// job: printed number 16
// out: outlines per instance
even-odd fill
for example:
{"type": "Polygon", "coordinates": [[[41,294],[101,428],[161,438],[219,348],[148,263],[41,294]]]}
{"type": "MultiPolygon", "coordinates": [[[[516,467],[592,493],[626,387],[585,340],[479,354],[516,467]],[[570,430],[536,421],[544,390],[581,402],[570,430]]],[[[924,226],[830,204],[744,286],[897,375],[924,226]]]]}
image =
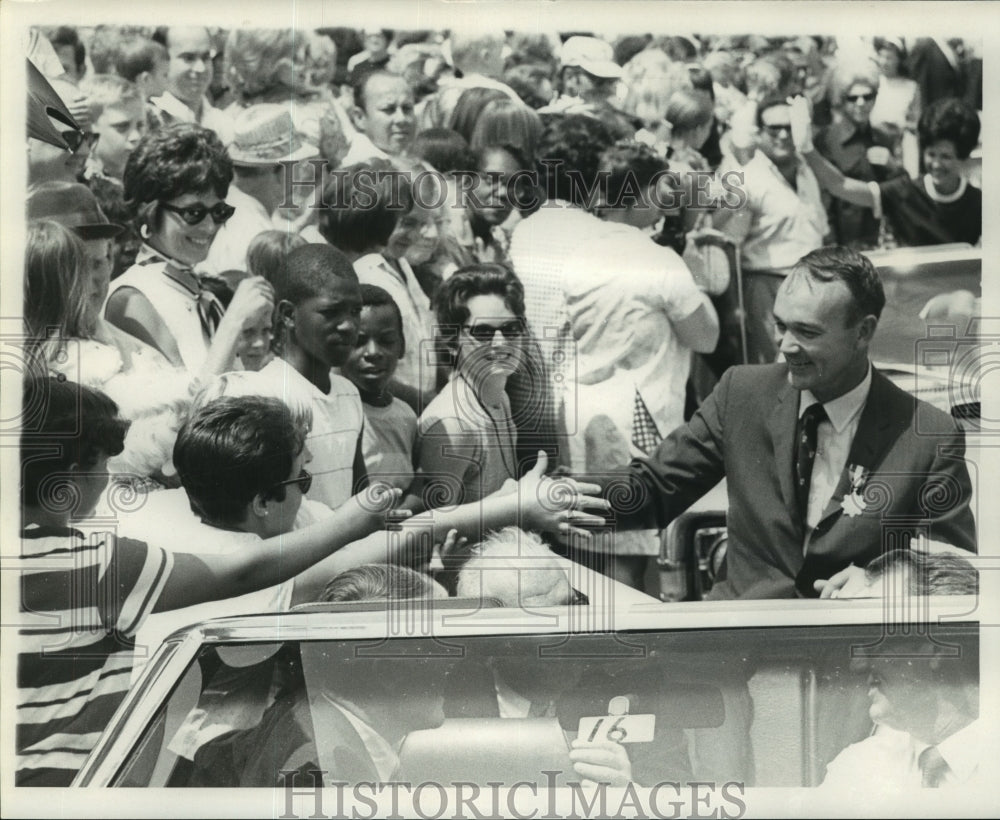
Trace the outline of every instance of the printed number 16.
{"type": "MultiPolygon", "coordinates": [[[[606,738],[615,742],[623,742],[628,733],[624,727],[620,725],[627,717],[627,715],[617,716],[614,722],[608,729],[605,735],[606,738]]],[[[599,730],[605,722],[605,718],[600,718],[594,726],[590,734],[587,738],[588,742],[594,742],[599,730]]]]}

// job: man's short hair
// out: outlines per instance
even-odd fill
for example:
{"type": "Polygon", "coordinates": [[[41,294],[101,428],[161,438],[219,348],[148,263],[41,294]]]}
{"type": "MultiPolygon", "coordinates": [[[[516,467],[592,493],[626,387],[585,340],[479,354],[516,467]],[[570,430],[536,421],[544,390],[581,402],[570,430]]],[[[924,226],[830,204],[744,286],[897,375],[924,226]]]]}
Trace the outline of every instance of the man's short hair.
{"type": "Polygon", "coordinates": [[[569,115],[545,114],[542,118],[544,128],[538,149],[540,182],[549,199],[562,198],[584,207],[588,205],[584,188],[590,189],[596,184],[598,165],[602,152],[613,144],[615,140],[613,133],[604,123],[596,118],[580,114],[569,115]]]}
{"type": "Polygon", "coordinates": [[[84,469],[93,468],[102,456],[115,456],[122,452],[129,423],[119,416],[117,404],[105,394],[82,385],[52,377],[29,377],[24,381],[20,442],[21,464],[21,506],[43,506],[59,503],[56,497],[66,492],[66,485],[57,478],[75,464],[84,469]]]}
{"type": "Polygon", "coordinates": [[[447,590],[425,574],[399,564],[381,564],[374,563],[357,566],[340,573],[331,580],[316,600],[323,602],[342,602],[423,599],[447,597],[447,590]]]}
{"type": "Polygon", "coordinates": [[[386,160],[372,160],[332,172],[323,194],[324,208],[319,211],[318,228],[324,239],[336,248],[353,253],[363,253],[385,246],[396,227],[400,217],[413,209],[413,199],[409,176],[400,172],[386,160]]]}
{"type": "Polygon", "coordinates": [[[365,112],[366,97],[365,96],[368,85],[374,77],[384,77],[399,80],[403,79],[400,75],[387,70],[383,68],[375,68],[358,72],[357,77],[354,82],[353,87],[353,94],[355,106],[365,112]]]}
{"type": "Polygon", "coordinates": [[[107,107],[124,107],[130,105],[144,106],[144,101],[134,83],[119,76],[110,74],[96,74],[86,77],[80,84],[80,90],[87,96],[92,123],[97,121],[107,107]]]}
{"type": "Polygon", "coordinates": [[[245,520],[248,506],[257,495],[281,501],[285,499],[286,486],[275,486],[288,479],[296,456],[302,451],[304,433],[297,427],[287,406],[277,399],[254,396],[238,398],[222,398],[205,405],[191,415],[179,431],[173,454],[174,463],[192,509],[207,523],[219,526],[236,526],[245,520]]]}
{"type": "Polygon", "coordinates": [[[872,262],[864,255],[847,247],[837,246],[828,246],[813,251],[800,259],[796,266],[797,270],[806,272],[813,280],[824,282],[841,281],[847,286],[853,296],[853,303],[848,320],[851,325],[868,315],[880,316],[886,300],[882,282],[872,262]]]}
{"type": "Polygon", "coordinates": [[[115,71],[122,77],[131,82],[135,82],[136,78],[144,72],[153,73],[159,64],[168,62],[170,58],[166,47],[162,44],[142,35],[136,34],[124,38],[120,44],[115,61],[115,71]]]}
{"type": "Polygon", "coordinates": [[[566,571],[538,535],[512,526],[490,534],[476,548],[459,573],[456,592],[459,597],[482,598],[491,597],[502,601],[505,606],[542,606],[572,603],[574,594],[566,571]]]}
{"type": "Polygon", "coordinates": [[[865,567],[865,576],[870,584],[894,572],[904,572],[907,586],[906,592],[912,595],[977,595],[979,590],[979,573],[968,559],[955,553],[928,552],[914,549],[897,549],[883,554],[872,561],[865,567]]]}
{"type": "Polygon", "coordinates": [[[397,328],[401,337],[404,335],[403,322],[400,308],[389,292],[378,286],[364,283],[360,285],[361,295],[362,307],[370,307],[389,306],[392,310],[396,318],[397,328]]]}
{"type": "Polygon", "coordinates": [[[276,272],[271,282],[277,301],[287,301],[295,305],[315,296],[323,291],[333,277],[357,282],[357,276],[351,263],[343,253],[330,245],[320,244],[309,244],[292,250],[287,256],[284,263],[276,272]]]}
{"type": "Polygon", "coordinates": [[[630,197],[622,197],[626,192],[635,193],[635,184],[643,191],[647,189],[659,173],[668,171],[668,161],[647,145],[636,141],[620,141],[604,151],[600,158],[599,171],[609,173],[606,183],[602,180],[602,186],[606,185],[606,202],[613,207],[624,207],[628,204],[638,204],[630,197]]]}

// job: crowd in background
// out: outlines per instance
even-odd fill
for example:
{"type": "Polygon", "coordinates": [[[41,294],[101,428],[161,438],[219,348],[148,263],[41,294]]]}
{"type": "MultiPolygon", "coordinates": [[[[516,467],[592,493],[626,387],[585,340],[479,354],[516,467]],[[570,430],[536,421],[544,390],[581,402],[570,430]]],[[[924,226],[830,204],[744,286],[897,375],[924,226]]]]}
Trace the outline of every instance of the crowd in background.
{"type": "MultiPolygon", "coordinates": [[[[609,40],[589,32],[471,34],[435,31],[99,27],[34,29],[29,45],[28,226],[23,317],[36,380],[25,389],[56,395],[66,380],[85,391],[90,443],[69,454],[62,466],[149,493],[144,506],[121,520],[120,562],[135,569],[125,595],[142,598],[148,573],[180,579],[192,552],[226,581],[214,589],[157,591],[132,618],[199,605],[172,624],[216,614],[278,610],[316,597],[336,571],[387,558],[374,521],[349,505],[375,480],[395,487],[399,505],[416,514],[441,509],[438,581],[454,594],[460,564],[487,531],[514,523],[558,537],[588,524],[586,512],[573,507],[510,508],[548,472],[599,475],[649,453],[688,418],[731,364],[775,360],[770,313],[778,287],[799,259],[827,244],[867,250],[981,240],[980,122],[983,63],[973,40],[888,37],[632,36],[609,40]],[[285,571],[282,584],[245,583],[245,567],[215,566],[233,551],[299,531],[329,545],[334,518],[350,543],[304,574],[285,571]],[[702,249],[711,242],[731,243],[747,282],[744,305],[733,304],[733,269],[707,263],[702,249]]],[[[35,720],[23,771],[70,772],[80,759],[52,745],[53,732],[73,733],[74,715],[35,720]]],[[[660,542],[656,530],[620,533],[606,571],[638,588],[660,542]]],[[[56,516],[40,496],[25,499],[40,548],[68,535],[43,528],[65,525],[106,504],[102,485],[86,505],[56,516]]],[[[591,561],[594,545],[573,547],[571,556],[591,561]]]]}

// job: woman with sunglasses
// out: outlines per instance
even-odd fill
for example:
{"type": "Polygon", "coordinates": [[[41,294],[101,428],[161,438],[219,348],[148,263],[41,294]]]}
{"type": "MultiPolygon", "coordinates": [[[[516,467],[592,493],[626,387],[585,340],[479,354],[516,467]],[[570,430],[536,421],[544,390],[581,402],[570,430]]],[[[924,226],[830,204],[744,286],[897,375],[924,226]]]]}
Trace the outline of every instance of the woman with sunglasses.
{"type": "MultiPolygon", "coordinates": [[[[871,114],[877,96],[881,93],[879,77],[874,67],[869,64],[862,66],[842,65],[835,74],[832,82],[835,102],[834,121],[816,135],[816,149],[845,176],[866,182],[881,182],[905,172],[893,156],[895,141],[891,135],[872,125],[871,114]]],[[[828,206],[828,216],[837,244],[860,250],[876,248],[879,238],[879,223],[870,209],[839,199],[833,199],[828,206]]]]}
{"type": "Polygon", "coordinates": [[[171,363],[192,373],[217,373],[230,370],[241,333],[274,305],[270,287],[260,276],[241,281],[227,310],[203,285],[195,269],[206,257],[216,233],[235,211],[225,200],[233,176],[232,163],[215,132],[183,122],[145,136],[127,160],[123,177],[125,201],[133,210],[143,242],[134,265],[111,284],[104,315],[113,324],[159,350],[171,363]]]}
{"type": "Polygon", "coordinates": [[[982,192],[968,182],[962,164],[977,145],[980,129],[979,115],[968,103],[956,98],[945,98],[937,101],[922,113],[917,130],[925,174],[915,179],[903,175],[881,182],[868,182],[846,176],[814,150],[808,105],[803,98],[792,101],[791,121],[794,141],[799,152],[806,159],[822,186],[835,197],[872,210],[877,219],[884,216],[897,243],[902,246],[917,246],[961,242],[977,245],[981,240],[982,218],[982,192]]]}
{"type": "Polygon", "coordinates": [[[424,487],[422,507],[431,508],[477,501],[501,489],[508,480],[517,480],[519,473],[516,454],[516,430],[505,388],[508,379],[522,363],[522,344],[527,331],[524,315],[524,290],[519,280],[507,267],[491,263],[463,267],[443,283],[435,299],[436,318],[444,355],[453,368],[449,382],[421,414],[418,425],[417,474],[424,487]]]}

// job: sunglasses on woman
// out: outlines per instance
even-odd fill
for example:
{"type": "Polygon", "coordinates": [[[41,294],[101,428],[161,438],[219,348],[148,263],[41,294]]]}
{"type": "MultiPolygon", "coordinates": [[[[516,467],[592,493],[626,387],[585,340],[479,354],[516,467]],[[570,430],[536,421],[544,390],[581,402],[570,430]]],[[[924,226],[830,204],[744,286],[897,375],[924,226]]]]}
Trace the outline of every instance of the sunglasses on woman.
{"type": "Polygon", "coordinates": [[[303,468],[298,477],[279,482],[271,487],[272,490],[280,487],[297,484],[300,490],[303,495],[308,493],[311,487],[313,478],[312,474],[303,468]]]}
{"type": "Polygon", "coordinates": [[[850,95],[846,96],[846,100],[853,103],[868,102],[872,102],[876,96],[874,93],[865,93],[867,94],[850,95]]]}
{"type": "Polygon", "coordinates": [[[193,226],[200,224],[209,214],[216,225],[223,225],[232,217],[236,208],[223,201],[210,208],[200,203],[182,207],[172,205],[160,201],[160,206],[166,210],[177,213],[186,224],[193,226]]]}
{"type": "Polygon", "coordinates": [[[498,326],[486,323],[482,323],[472,326],[467,325],[463,326],[469,336],[478,342],[490,342],[495,336],[496,332],[500,331],[504,338],[509,341],[513,341],[522,337],[526,331],[523,319],[514,319],[498,326]]]}

